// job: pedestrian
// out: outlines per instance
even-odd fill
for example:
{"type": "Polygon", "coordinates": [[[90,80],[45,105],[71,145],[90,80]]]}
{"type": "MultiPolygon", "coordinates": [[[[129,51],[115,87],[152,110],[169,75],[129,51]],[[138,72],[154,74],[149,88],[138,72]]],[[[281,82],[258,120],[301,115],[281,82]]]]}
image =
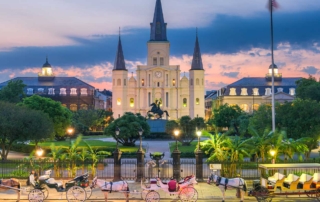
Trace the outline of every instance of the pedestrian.
{"type": "Polygon", "coordinates": [[[176,180],[172,177],[169,182],[168,184],[168,188],[169,192],[174,192],[178,190],[179,188],[179,186],[176,180]]]}

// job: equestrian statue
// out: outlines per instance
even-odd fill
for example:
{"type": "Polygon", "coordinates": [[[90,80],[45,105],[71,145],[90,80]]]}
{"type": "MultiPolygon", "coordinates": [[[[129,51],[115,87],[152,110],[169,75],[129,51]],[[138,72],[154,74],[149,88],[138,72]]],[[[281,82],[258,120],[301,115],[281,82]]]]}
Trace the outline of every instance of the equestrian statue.
{"type": "Polygon", "coordinates": [[[162,118],[162,116],[164,113],[168,116],[166,117],[169,117],[169,115],[167,111],[165,110],[161,110],[160,107],[161,101],[156,100],[154,104],[153,102],[150,106],[152,106],[151,110],[147,112],[147,114],[148,116],[150,112],[154,114],[155,115],[157,115],[158,119],[162,118]]]}

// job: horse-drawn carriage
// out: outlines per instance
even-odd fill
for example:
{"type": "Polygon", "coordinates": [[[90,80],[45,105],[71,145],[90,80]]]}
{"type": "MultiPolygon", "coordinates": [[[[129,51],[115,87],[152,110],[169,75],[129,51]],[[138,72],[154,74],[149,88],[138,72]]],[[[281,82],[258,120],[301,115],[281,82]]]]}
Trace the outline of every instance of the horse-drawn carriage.
{"type": "Polygon", "coordinates": [[[259,169],[261,176],[259,184],[254,185],[254,188],[251,194],[256,197],[257,201],[262,202],[270,202],[272,198],[278,196],[299,195],[305,195],[320,201],[320,164],[316,163],[300,163],[296,164],[260,164],[259,169]]]}
{"type": "Polygon", "coordinates": [[[49,191],[48,193],[48,188],[56,189],[57,192],[66,192],[66,197],[68,201],[77,201],[82,202],[89,198],[91,196],[92,192],[92,191],[89,185],[88,177],[88,173],[78,176],[71,180],[65,183],[65,186],[63,186],[62,182],[50,177],[52,170],[45,171],[45,175],[39,176],[39,182],[35,185],[33,190],[31,190],[28,196],[29,201],[42,201],[48,197],[49,191]]]}

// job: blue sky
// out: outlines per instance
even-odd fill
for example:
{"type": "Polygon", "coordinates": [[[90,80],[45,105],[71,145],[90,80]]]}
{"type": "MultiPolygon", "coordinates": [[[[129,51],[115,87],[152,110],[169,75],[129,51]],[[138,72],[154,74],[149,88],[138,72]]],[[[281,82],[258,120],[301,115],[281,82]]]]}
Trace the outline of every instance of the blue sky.
{"type": "MultiPolygon", "coordinates": [[[[155,0],[94,0],[90,1],[80,0],[48,0],[44,1],[30,0],[12,0],[0,2],[0,21],[2,28],[0,35],[0,82],[19,76],[36,76],[45,60],[46,54],[57,76],[75,76],[99,88],[111,89],[111,76],[117,45],[119,27],[121,27],[121,36],[126,64],[129,71],[134,73],[136,65],[145,64],[147,51],[146,43],[149,39],[150,31],[150,26],[153,16],[155,0]]],[[[267,0],[243,0],[239,1],[229,0],[162,0],[164,16],[167,26],[168,39],[171,43],[171,54],[170,65],[180,65],[182,73],[190,69],[195,40],[196,28],[198,26],[198,34],[206,76],[206,89],[209,90],[221,87],[244,77],[263,77],[266,73],[271,62],[270,53],[270,17],[269,12],[266,8],[267,0]]],[[[306,77],[310,74],[319,78],[320,60],[320,5],[319,0],[277,0],[280,7],[274,13],[275,61],[284,77],[306,77]]]]}

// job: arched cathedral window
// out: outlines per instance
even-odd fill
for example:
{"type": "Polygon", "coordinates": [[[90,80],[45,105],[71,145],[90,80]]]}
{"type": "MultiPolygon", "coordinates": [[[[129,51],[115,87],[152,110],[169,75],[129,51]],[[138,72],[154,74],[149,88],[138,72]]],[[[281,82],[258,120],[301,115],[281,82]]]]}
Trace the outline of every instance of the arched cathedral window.
{"type": "Polygon", "coordinates": [[[117,79],[117,86],[121,86],[121,79],[117,79]]]}
{"type": "Polygon", "coordinates": [[[196,105],[199,105],[200,100],[198,99],[200,98],[196,98],[196,105]]]}
{"type": "Polygon", "coordinates": [[[134,98],[130,98],[130,107],[134,107],[134,98]]]}
{"type": "Polygon", "coordinates": [[[197,77],[196,81],[196,85],[199,85],[199,79],[197,77]]]}
{"type": "Polygon", "coordinates": [[[183,98],[183,107],[187,107],[187,98],[183,98]]]}

